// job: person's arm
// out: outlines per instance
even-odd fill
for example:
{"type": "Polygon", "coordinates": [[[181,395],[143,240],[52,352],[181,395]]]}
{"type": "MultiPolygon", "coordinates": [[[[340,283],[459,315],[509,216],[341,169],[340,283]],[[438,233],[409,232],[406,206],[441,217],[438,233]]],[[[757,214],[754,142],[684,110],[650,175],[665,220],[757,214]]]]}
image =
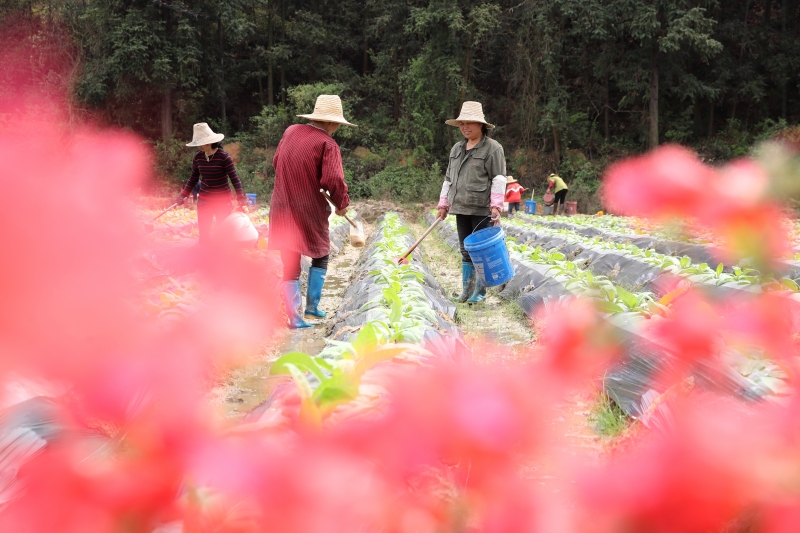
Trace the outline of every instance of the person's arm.
{"type": "Polygon", "coordinates": [[[438,217],[444,220],[448,215],[451,206],[448,199],[448,195],[452,184],[450,177],[451,173],[450,163],[448,163],[448,167],[446,170],[444,179],[440,193],[439,200],[437,205],[438,217]]]}
{"type": "Polygon", "coordinates": [[[196,164],[196,159],[193,158],[192,163],[192,171],[189,179],[188,179],[175,203],[182,203],[187,197],[191,195],[194,188],[197,183],[198,183],[200,176],[199,170],[196,164]]]}
{"type": "Polygon", "coordinates": [[[336,210],[337,215],[346,214],[347,208],[350,204],[350,199],[348,193],[348,186],[344,180],[344,176],[341,155],[338,145],[334,142],[327,142],[324,147],[322,166],[322,174],[320,182],[321,188],[329,192],[332,201],[336,210]]]}
{"type": "Polygon", "coordinates": [[[506,163],[504,153],[502,146],[498,146],[496,150],[488,156],[485,165],[491,179],[491,184],[490,205],[493,219],[495,224],[499,223],[499,216],[502,211],[506,187],[506,163]]]}
{"type": "Polygon", "coordinates": [[[236,170],[235,165],[230,155],[226,155],[226,156],[222,163],[224,170],[234,188],[238,203],[240,208],[246,206],[246,199],[241,182],[236,170]]]}

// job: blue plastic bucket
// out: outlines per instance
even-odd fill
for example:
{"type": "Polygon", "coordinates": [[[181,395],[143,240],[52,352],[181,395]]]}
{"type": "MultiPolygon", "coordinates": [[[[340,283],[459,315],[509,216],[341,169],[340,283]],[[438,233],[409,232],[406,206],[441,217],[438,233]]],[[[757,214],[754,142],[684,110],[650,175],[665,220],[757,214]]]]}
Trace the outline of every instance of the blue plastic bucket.
{"type": "Polygon", "coordinates": [[[525,203],[525,213],[528,214],[535,214],[536,210],[536,202],[531,200],[526,200],[525,203]]]}
{"type": "Polygon", "coordinates": [[[256,205],[256,201],[257,195],[254,193],[248,193],[246,194],[247,200],[247,205],[252,206],[256,205]]]}
{"type": "Polygon", "coordinates": [[[478,276],[483,279],[487,286],[496,286],[507,282],[516,274],[511,263],[505,241],[505,234],[500,226],[494,226],[476,232],[468,236],[464,241],[464,246],[471,257],[478,276]]]}

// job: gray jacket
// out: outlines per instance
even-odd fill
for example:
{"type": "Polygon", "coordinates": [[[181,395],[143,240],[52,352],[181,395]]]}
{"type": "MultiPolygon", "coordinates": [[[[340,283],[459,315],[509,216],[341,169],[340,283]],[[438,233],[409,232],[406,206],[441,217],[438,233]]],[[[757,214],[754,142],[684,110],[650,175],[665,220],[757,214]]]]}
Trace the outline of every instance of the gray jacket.
{"type": "Polygon", "coordinates": [[[506,175],[506,162],[502,146],[497,141],[485,136],[467,155],[466,150],[466,139],[455,144],[451,150],[445,181],[451,182],[447,196],[451,214],[489,216],[493,178],[506,175]]]}

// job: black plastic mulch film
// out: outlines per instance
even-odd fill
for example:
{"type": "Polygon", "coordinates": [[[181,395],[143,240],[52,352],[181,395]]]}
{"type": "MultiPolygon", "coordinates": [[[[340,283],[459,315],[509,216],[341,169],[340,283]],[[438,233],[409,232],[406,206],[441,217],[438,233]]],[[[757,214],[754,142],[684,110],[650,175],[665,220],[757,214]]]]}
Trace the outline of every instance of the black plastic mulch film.
{"type": "MultiPolygon", "coordinates": [[[[378,315],[373,311],[361,309],[382,294],[383,287],[376,285],[376,278],[368,273],[384,266],[375,259],[375,244],[385,239],[380,217],[377,222],[379,226],[369,239],[355,266],[354,280],[347,290],[332,322],[332,338],[336,340],[349,340],[357,335],[357,331],[378,315]]],[[[409,261],[414,265],[415,269],[423,274],[422,287],[431,307],[437,315],[437,323],[428,325],[427,329],[440,334],[450,335],[460,339],[462,334],[454,322],[456,307],[446,298],[440,285],[423,261],[421,248],[417,248],[409,257],[409,261]]],[[[409,232],[399,237],[404,247],[410,247],[415,241],[413,234],[409,232]]],[[[433,337],[432,333],[427,337],[433,337]]]]}
{"type": "MultiPolygon", "coordinates": [[[[665,401],[652,410],[653,399],[667,391],[659,390],[660,384],[675,382],[677,361],[673,350],[646,337],[640,322],[647,319],[638,314],[626,313],[606,317],[617,333],[624,356],[603,377],[603,388],[627,415],[641,419],[652,427],[664,428],[665,420],[669,420],[669,403],[665,401]]],[[[661,297],[668,290],[666,281],[671,275],[657,267],[614,251],[570,242],[568,238],[537,230],[535,226],[504,225],[505,232],[520,244],[561,252],[570,260],[598,275],[607,276],[616,284],[634,292],[649,291],[661,297]]],[[[529,318],[534,318],[540,310],[574,298],[574,294],[548,272],[549,266],[512,258],[516,274],[500,291],[499,297],[517,302],[529,318]]],[[[618,234],[591,227],[585,227],[557,222],[537,221],[540,225],[555,229],[566,229],[584,237],[600,237],[608,241],[634,244],[639,247],[676,255],[687,255],[695,262],[712,262],[713,251],[704,246],[660,241],[651,237],[618,234]]],[[[691,374],[697,387],[703,390],[713,390],[735,396],[747,401],[754,401],[768,394],[766,390],[726,366],[704,363],[696,365],[691,374]]],[[[458,248],[458,239],[451,224],[440,224],[440,234],[454,250],[458,248]]],[[[727,296],[738,289],[703,285],[716,298],[727,296]]],[[[429,213],[424,220],[430,224],[436,217],[429,213]]]]}

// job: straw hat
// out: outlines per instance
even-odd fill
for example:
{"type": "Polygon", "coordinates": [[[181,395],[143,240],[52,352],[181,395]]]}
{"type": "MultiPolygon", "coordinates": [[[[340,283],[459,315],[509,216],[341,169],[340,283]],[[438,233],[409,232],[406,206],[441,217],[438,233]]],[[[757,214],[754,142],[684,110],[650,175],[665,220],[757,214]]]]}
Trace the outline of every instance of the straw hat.
{"type": "Polygon", "coordinates": [[[297,115],[298,117],[325,122],[332,122],[352,126],[357,126],[348,122],[343,115],[343,109],[340,97],[337,95],[319,95],[316,101],[313,114],[297,115]]]}
{"type": "Polygon", "coordinates": [[[466,122],[476,122],[484,124],[490,129],[496,127],[492,124],[486,122],[481,103],[472,101],[465,101],[462,105],[460,114],[458,118],[445,121],[446,124],[457,127],[466,122]]]}
{"type": "Polygon", "coordinates": [[[507,179],[506,184],[518,183],[518,181],[511,176],[510,175],[506,177],[507,179]]]}
{"type": "Polygon", "coordinates": [[[196,147],[219,142],[224,139],[224,134],[217,134],[213,132],[207,123],[198,123],[193,125],[193,140],[185,146],[196,147]]]}

